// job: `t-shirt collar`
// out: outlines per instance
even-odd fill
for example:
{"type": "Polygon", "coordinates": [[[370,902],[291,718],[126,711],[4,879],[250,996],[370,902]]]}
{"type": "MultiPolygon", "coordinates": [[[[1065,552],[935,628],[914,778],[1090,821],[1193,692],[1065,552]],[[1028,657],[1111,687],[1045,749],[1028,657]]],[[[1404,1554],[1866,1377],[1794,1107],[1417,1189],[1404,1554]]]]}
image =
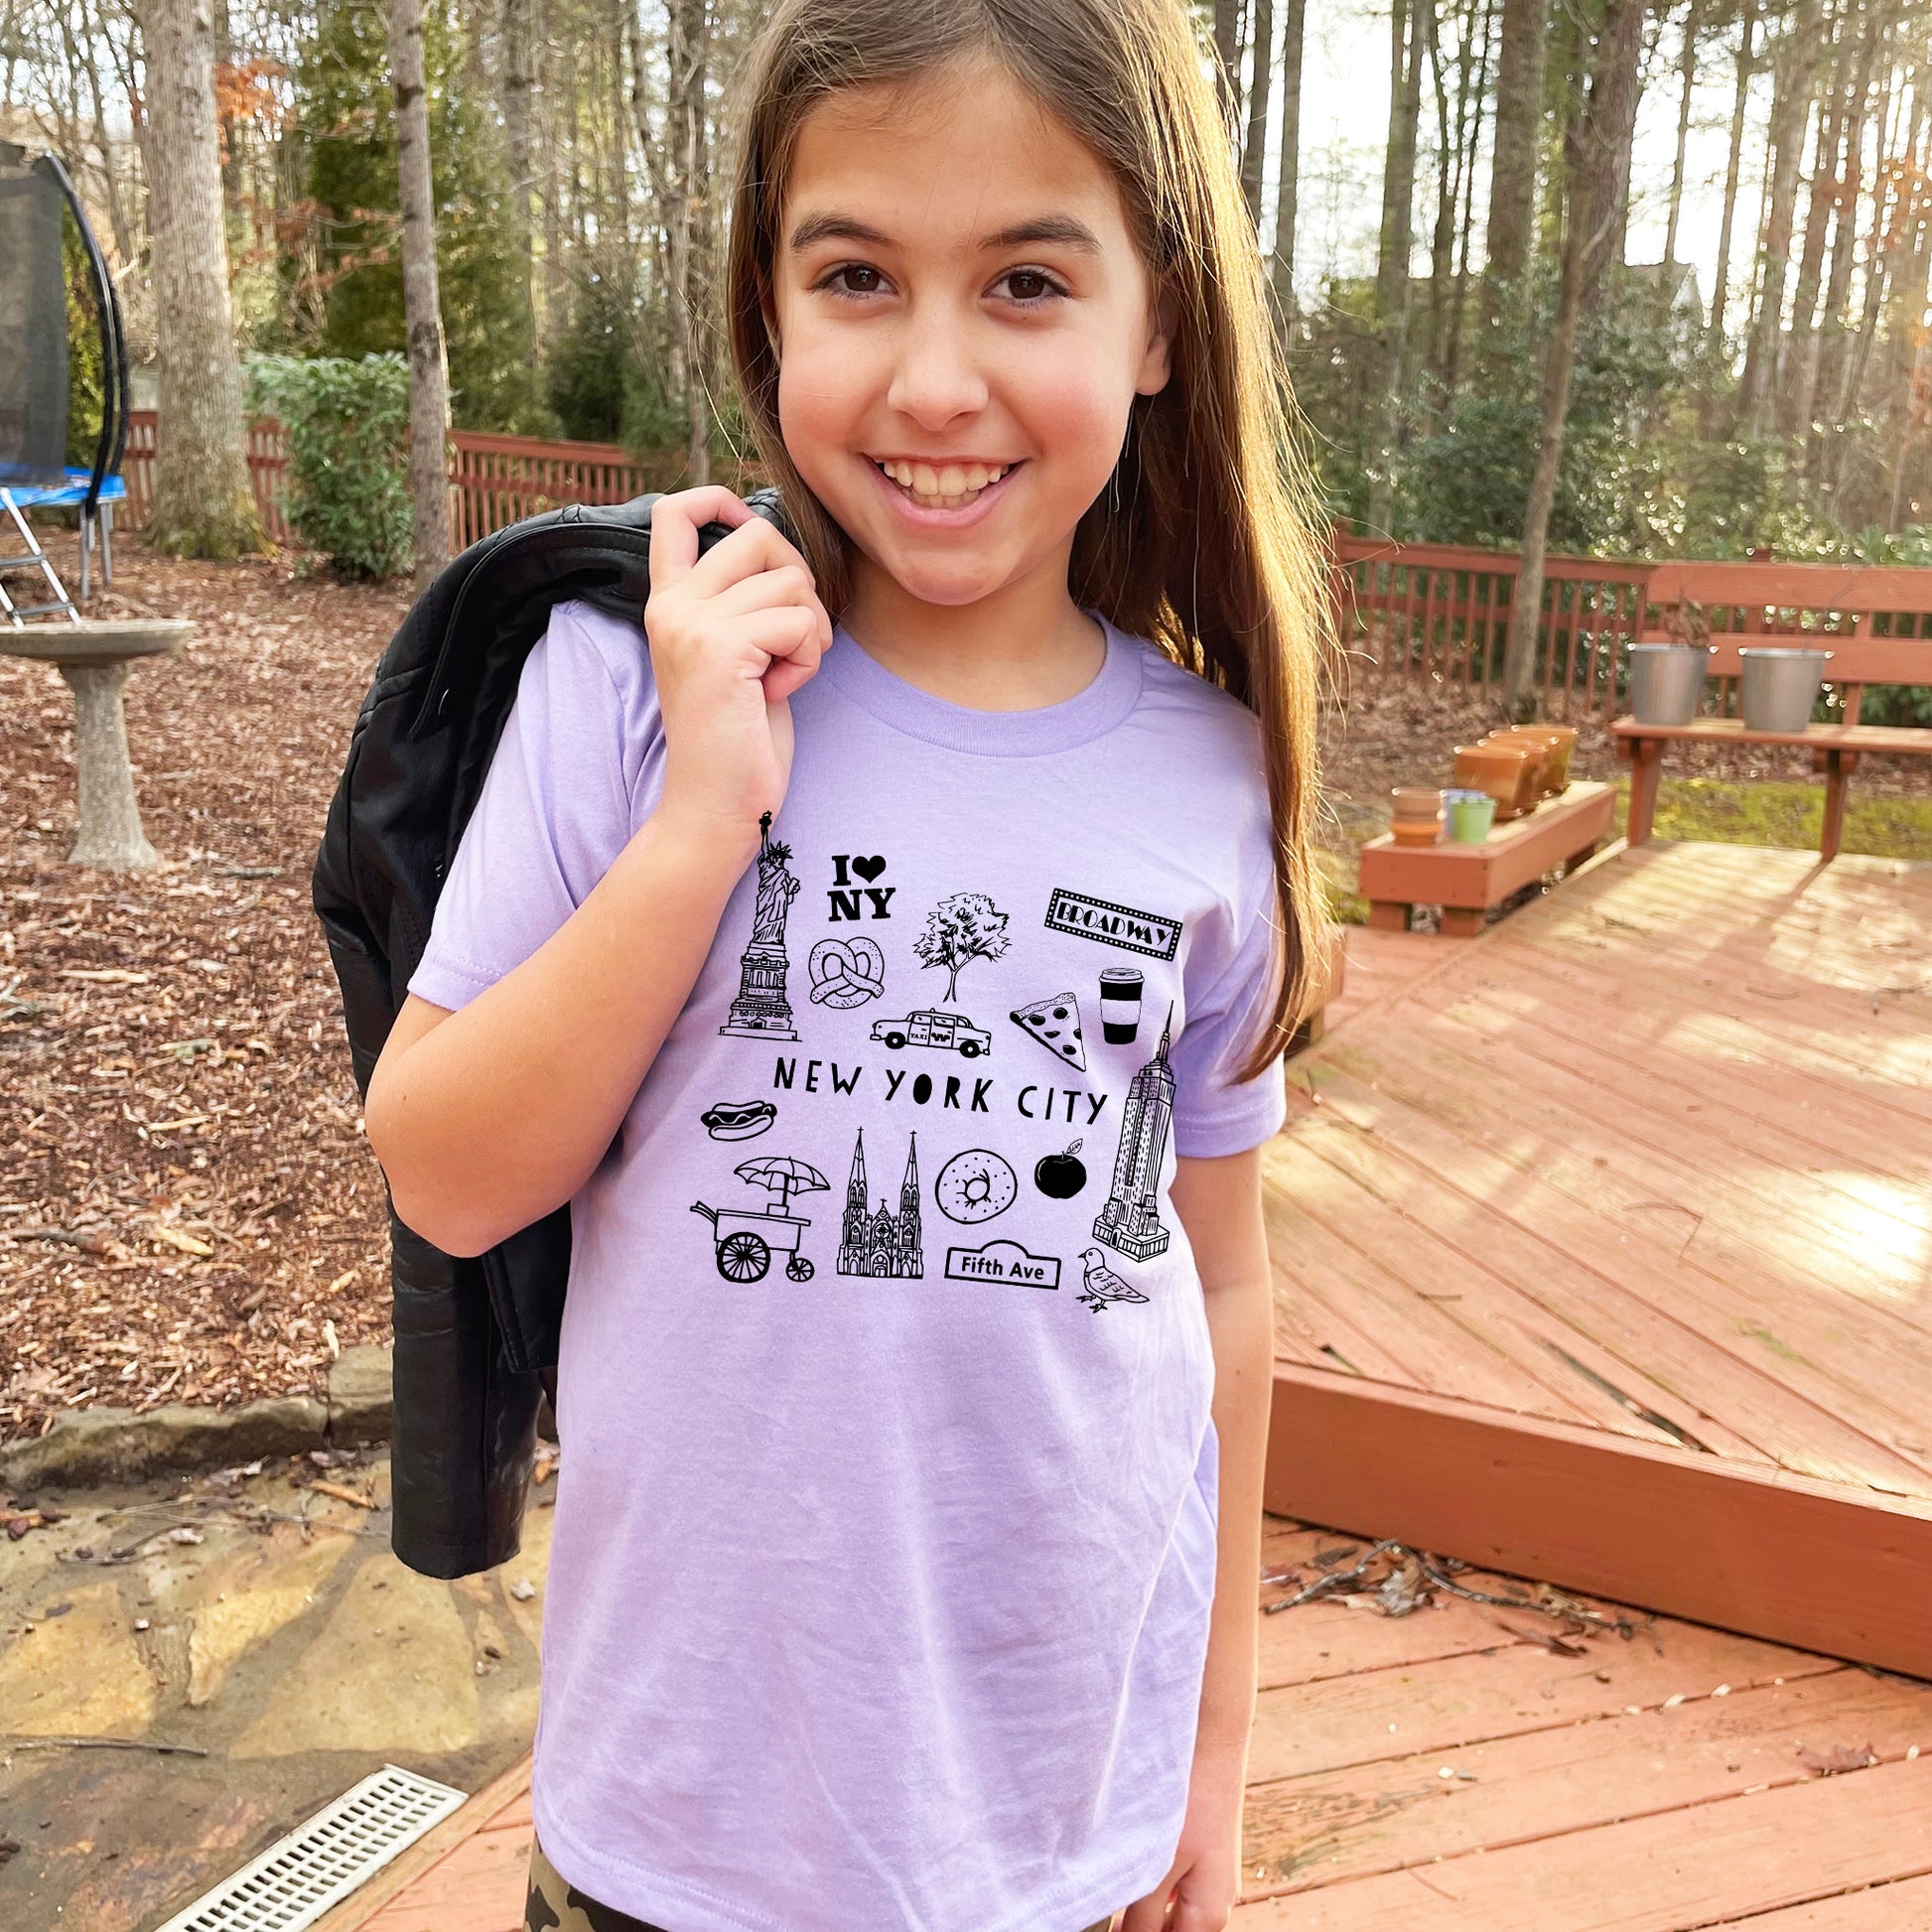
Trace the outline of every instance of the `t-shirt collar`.
{"type": "Polygon", "coordinates": [[[819,676],[877,719],[905,734],[951,750],[995,757],[1028,757],[1062,752],[1092,740],[1124,721],[1140,699],[1146,644],[1125,635],[1097,612],[1090,611],[1105,632],[1106,652],[1100,671],[1085,688],[1057,704],[1020,711],[984,711],[951,703],[915,687],[873,659],[841,625],[836,628],[833,645],[822,659],[819,676]]]}

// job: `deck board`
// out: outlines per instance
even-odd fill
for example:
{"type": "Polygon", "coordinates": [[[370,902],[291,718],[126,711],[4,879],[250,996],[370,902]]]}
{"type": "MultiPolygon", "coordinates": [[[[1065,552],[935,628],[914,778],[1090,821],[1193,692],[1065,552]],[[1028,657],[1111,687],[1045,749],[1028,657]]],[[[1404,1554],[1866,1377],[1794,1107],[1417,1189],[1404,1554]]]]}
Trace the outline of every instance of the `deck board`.
{"type": "MultiPolygon", "coordinates": [[[[1412,1427],[1442,1454],[1459,1442],[1477,1490],[1510,1426],[1521,1431],[1506,1488],[1540,1520],[1483,1519],[1477,1561],[1567,1548],[1554,1481],[1580,1445],[1631,1459],[1593,1485],[1609,1508],[1586,1568],[1593,1587],[1851,1655],[1881,1626],[1853,1605],[1835,1636],[1825,1573],[1810,1603],[1747,1559],[1750,1510],[1805,1527],[1815,1563],[1858,1569],[1860,1509],[1869,1506],[1897,1587],[1932,1595],[1932,865],[1693,843],[1657,843],[1604,855],[1447,961],[1420,961],[1406,984],[1384,963],[1383,994],[1291,1063],[1291,1121],[1265,1159],[1287,1402],[1332,1387],[1321,1414],[1382,1470],[1379,1492],[1347,1477],[1344,1460],[1280,1417],[1269,1494],[1274,1506],[1341,1522],[1339,1498],[1416,1536],[1475,1533],[1479,1518],[1444,1480],[1403,1484],[1400,1449],[1370,1433],[1412,1427]],[[1688,1577],[1696,1559],[1655,1534],[1645,1509],[1698,1493],[1694,1468],[1736,1479],[1741,1541],[1729,1542],[1736,1601],[1688,1577]],[[1784,1470],[1822,1485],[1823,1512],[1758,1479],[1784,1470]]],[[[1875,1661],[1932,1672],[1932,1631],[1898,1618],[1875,1661]]]]}

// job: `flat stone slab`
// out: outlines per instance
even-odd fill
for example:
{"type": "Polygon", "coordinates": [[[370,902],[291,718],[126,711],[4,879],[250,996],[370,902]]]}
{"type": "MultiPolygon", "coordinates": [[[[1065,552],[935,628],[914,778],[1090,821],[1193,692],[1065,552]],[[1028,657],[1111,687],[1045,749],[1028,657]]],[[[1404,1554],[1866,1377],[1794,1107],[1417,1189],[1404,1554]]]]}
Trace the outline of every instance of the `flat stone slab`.
{"type": "Polygon", "coordinates": [[[195,634],[196,622],[186,620],[84,620],[78,622],[46,623],[0,628],[0,653],[57,663],[99,664],[176,652],[195,634]]]}
{"type": "Polygon", "coordinates": [[[166,1404],[144,1414],[107,1405],[62,1414],[48,1435],[0,1447],[0,1487],[20,1494],[48,1484],[83,1486],[134,1479],[159,1469],[198,1469],[234,1465],[265,1455],[292,1453],[325,1447],[363,1446],[387,1441],[392,1417],[390,1347],[385,1345],[350,1347],[332,1365],[327,1396],[268,1397],[228,1410],[197,1405],[166,1404]]]}
{"type": "MultiPolygon", "coordinates": [[[[382,1762],[405,1762],[463,1791],[481,1790],[529,1749],[538,1704],[537,1624],[556,1478],[532,1488],[528,1521],[542,1526],[510,1565],[452,1583],[416,1576],[390,1555],[389,1458],[378,1449],[318,1468],[308,1459],[271,1458],[260,1470],[39,1498],[62,1514],[18,1541],[0,1536],[0,1895],[4,1932],[131,1932],[161,1923],[382,1762]],[[316,1486],[324,1479],[373,1504],[360,1509],[316,1486]],[[102,1748],[116,1738],[144,1748],[102,1748]]],[[[373,1378],[378,1364],[363,1355],[346,1374],[373,1378]]]]}

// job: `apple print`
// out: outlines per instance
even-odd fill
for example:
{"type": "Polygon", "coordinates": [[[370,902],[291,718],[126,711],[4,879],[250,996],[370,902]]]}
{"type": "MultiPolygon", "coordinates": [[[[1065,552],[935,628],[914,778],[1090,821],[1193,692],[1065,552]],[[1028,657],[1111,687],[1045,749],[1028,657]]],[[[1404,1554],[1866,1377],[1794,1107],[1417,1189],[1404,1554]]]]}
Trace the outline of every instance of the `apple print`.
{"type": "Polygon", "coordinates": [[[1087,1173],[1083,1163],[1077,1157],[1082,1142],[1077,1139],[1061,1153],[1045,1156],[1036,1165],[1035,1173],[1035,1185],[1044,1196],[1056,1199],[1068,1199],[1078,1194],[1087,1182],[1087,1173]]]}

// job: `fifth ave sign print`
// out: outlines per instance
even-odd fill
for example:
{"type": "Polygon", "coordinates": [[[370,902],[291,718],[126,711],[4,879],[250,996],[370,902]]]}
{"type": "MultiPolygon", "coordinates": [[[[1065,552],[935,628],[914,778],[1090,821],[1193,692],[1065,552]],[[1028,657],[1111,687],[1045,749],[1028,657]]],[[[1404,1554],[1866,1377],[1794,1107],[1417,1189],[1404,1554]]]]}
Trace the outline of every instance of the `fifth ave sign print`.
{"type": "Polygon", "coordinates": [[[1044,922],[1047,929],[1082,937],[1165,960],[1174,958],[1182,922],[1059,888],[1052,890],[1044,922]]]}

